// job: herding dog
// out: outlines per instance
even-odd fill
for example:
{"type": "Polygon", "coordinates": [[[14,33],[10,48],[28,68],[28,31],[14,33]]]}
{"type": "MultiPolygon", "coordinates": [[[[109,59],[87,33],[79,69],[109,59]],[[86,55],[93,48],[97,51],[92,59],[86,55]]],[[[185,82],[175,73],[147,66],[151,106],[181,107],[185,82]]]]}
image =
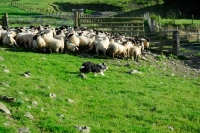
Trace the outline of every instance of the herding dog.
{"type": "Polygon", "coordinates": [[[96,77],[97,73],[99,73],[104,76],[106,75],[104,73],[102,73],[108,69],[108,67],[105,63],[97,64],[96,64],[92,62],[84,62],[79,70],[80,70],[81,73],[86,73],[93,72],[95,75],[96,77]]]}

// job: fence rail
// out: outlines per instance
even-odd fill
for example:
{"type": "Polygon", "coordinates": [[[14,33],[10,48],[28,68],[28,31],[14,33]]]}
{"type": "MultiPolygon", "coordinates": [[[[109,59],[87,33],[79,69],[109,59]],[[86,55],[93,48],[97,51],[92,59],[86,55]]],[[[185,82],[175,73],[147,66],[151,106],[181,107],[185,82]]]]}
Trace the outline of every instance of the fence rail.
{"type": "Polygon", "coordinates": [[[96,28],[100,30],[106,31],[107,32],[124,33],[125,35],[134,36],[144,36],[144,21],[143,17],[91,17],[87,15],[82,15],[77,12],[75,12],[75,21],[74,25],[78,27],[82,27],[81,26],[89,28],[96,28]]]}

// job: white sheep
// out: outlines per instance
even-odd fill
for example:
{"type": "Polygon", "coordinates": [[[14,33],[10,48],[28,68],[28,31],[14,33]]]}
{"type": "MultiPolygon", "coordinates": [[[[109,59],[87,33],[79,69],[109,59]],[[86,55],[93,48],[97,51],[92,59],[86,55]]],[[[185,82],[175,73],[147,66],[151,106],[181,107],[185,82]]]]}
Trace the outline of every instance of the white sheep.
{"type": "Polygon", "coordinates": [[[130,48],[130,56],[132,60],[137,61],[138,61],[138,60],[141,55],[143,50],[144,50],[144,46],[142,45],[136,45],[138,46],[134,46],[130,48]]]}
{"type": "Polygon", "coordinates": [[[67,37],[68,37],[69,41],[77,46],[79,46],[80,42],[80,39],[75,35],[75,31],[72,31],[72,33],[69,33],[67,37]]]}
{"type": "Polygon", "coordinates": [[[46,48],[46,44],[45,40],[40,36],[42,35],[36,34],[33,38],[33,42],[32,46],[33,44],[33,49],[36,50],[37,49],[41,49],[46,48]]]}
{"type": "Polygon", "coordinates": [[[14,39],[20,31],[21,33],[21,29],[10,29],[8,30],[0,30],[0,40],[3,40],[4,37],[8,35],[6,34],[11,34],[14,39]]]}
{"type": "Polygon", "coordinates": [[[30,48],[32,47],[33,40],[33,36],[38,32],[37,28],[36,30],[29,30],[22,32],[18,33],[16,37],[16,41],[19,45],[23,45],[22,44],[27,48],[27,47],[30,48]]]}
{"type": "Polygon", "coordinates": [[[14,45],[18,47],[19,47],[16,42],[12,35],[12,33],[10,33],[6,35],[3,39],[3,44],[6,45],[10,45],[14,47],[14,45]]]}
{"type": "Polygon", "coordinates": [[[99,55],[99,50],[100,52],[101,50],[106,58],[106,52],[109,46],[110,42],[108,37],[106,36],[102,38],[104,40],[99,40],[96,45],[96,52],[98,57],[99,55]]]}
{"type": "Polygon", "coordinates": [[[106,38],[110,38],[110,36],[108,36],[104,33],[100,32],[97,30],[95,30],[95,35],[94,33],[95,37],[95,41],[94,39],[93,44],[92,46],[94,47],[92,48],[96,50],[97,46],[98,45],[100,41],[104,40],[106,38]]]}
{"type": "Polygon", "coordinates": [[[63,37],[60,37],[60,39],[56,39],[52,37],[48,36],[47,35],[46,33],[42,33],[41,35],[44,40],[45,40],[47,47],[56,52],[57,53],[59,53],[59,50],[62,50],[60,52],[62,53],[64,49],[64,41],[63,37]]]}
{"type": "Polygon", "coordinates": [[[126,57],[127,53],[127,49],[129,45],[132,45],[130,41],[123,42],[122,44],[121,44],[117,42],[112,41],[109,46],[108,50],[110,53],[110,55],[111,53],[113,58],[117,55],[123,55],[123,57],[126,57]]]}
{"type": "Polygon", "coordinates": [[[67,40],[66,45],[67,50],[69,50],[73,52],[75,52],[79,51],[78,47],[74,44],[69,41],[68,42],[67,40]]]}
{"type": "Polygon", "coordinates": [[[54,37],[56,36],[56,32],[55,29],[42,29],[44,30],[39,30],[40,33],[44,33],[45,32],[47,36],[54,37]]]}
{"type": "Polygon", "coordinates": [[[91,50],[93,49],[93,43],[95,39],[95,36],[94,35],[88,36],[90,35],[86,36],[80,35],[82,36],[78,36],[78,37],[80,41],[79,46],[84,46],[82,47],[88,46],[90,51],[91,50]]]}

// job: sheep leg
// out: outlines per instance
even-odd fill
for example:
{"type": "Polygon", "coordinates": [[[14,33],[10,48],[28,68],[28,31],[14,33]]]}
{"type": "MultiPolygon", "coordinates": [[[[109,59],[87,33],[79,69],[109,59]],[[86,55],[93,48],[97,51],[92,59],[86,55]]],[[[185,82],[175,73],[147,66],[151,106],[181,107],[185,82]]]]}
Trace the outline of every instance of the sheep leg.
{"type": "Polygon", "coordinates": [[[114,58],[114,52],[113,54],[113,60],[114,58]]]}
{"type": "Polygon", "coordinates": [[[14,41],[14,45],[18,47],[19,47],[16,42],[17,41],[13,40],[14,41]]]}
{"type": "Polygon", "coordinates": [[[55,51],[57,53],[59,53],[59,48],[56,48],[55,51]]]}
{"type": "Polygon", "coordinates": [[[64,49],[62,48],[60,48],[60,53],[63,53],[64,55],[64,49]]]}
{"type": "Polygon", "coordinates": [[[136,62],[138,62],[138,56],[136,56],[136,62]]]}
{"type": "Polygon", "coordinates": [[[149,50],[147,46],[146,48],[146,52],[150,51],[149,50]]]}
{"type": "Polygon", "coordinates": [[[97,56],[99,56],[98,49],[96,49],[97,56]]]}
{"type": "Polygon", "coordinates": [[[18,43],[14,43],[15,46],[20,47],[16,44],[18,43]]]}
{"type": "Polygon", "coordinates": [[[136,55],[134,55],[134,61],[136,61],[136,55]]]}
{"type": "Polygon", "coordinates": [[[106,49],[103,50],[103,51],[105,58],[107,58],[106,51],[106,49]]]}

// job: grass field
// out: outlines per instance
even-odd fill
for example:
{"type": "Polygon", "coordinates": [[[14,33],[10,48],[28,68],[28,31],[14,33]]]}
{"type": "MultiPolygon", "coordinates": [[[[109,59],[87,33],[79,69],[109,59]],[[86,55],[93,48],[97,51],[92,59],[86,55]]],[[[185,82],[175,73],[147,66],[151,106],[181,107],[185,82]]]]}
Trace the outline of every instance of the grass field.
{"type": "Polygon", "coordinates": [[[32,132],[55,132],[59,133],[64,132],[80,132],[74,126],[86,126],[90,127],[91,131],[96,133],[111,132],[117,133],[126,132],[149,132],[153,133],[158,132],[200,132],[200,115],[199,90],[200,86],[199,81],[199,75],[192,71],[178,71],[176,65],[173,67],[166,66],[168,61],[173,62],[178,59],[169,59],[157,56],[154,61],[148,61],[142,60],[138,63],[135,63],[130,60],[118,60],[99,58],[95,57],[91,58],[83,58],[77,55],[65,54],[40,54],[22,50],[7,50],[0,48],[0,63],[1,67],[0,86],[0,95],[5,95],[11,97],[16,98],[16,101],[12,103],[0,102],[4,103],[11,112],[10,117],[4,113],[0,114],[0,132],[16,132],[21,128],[27,128],[32,132]],[[109,67],[104,76],[99,75],[95,76],[90,72],[85,80],[79,76],[79,68],[84,61],[92,61],[96,63],[106,62],[109,67]],[[27,78],[21,74],[27,71],[31,71],[31,76],[27,78]],[[137,70],[142,74],[127,74],[131,70],[137,70]],[[28,111],[35,118],[31,119],[25,116],[28,111]],[[50,92],[56,94],[56,99],[49,96],[50,92]],[[4,72],[6,68],[10,73],[4,72]]]}
{"type": "MultiPolygon", "coordinates": [[[[16,49],[11,48],[7,48],[0,44],[0,100],[11,112],[11,116],[3,112],[0,112],[0,133],[8,133],[19,132],[20,130],[29,131],[33,133],[67,133],[76,133],[81,132],[75,127],[82,126],[90,127],[90,133],[147,133],[167,133],[171,132],[190,133],[195,133],[200,132],[200,89],[200,73],[195,71],[189,66],[183,65],[183,61],[178,59],[174,56],[167,57],[162,54],[158,54],[153,56],[147,55],[147,60],[141,60],[137,63],[130,60],[115,59],[100,57],[83,58],[82,56],[68,53],[64,54],[43,54],[35,53],[30,50],[20,48],[16,49]],[[80,77],[79,68],[84,61],[91,61],[97,63],[106,62],[109,68],[105,73],[106,76],[99,75],[95,76],[91,73],[87,74],[85,79],[80,77]],[[10,97],[15,98],[15,102],[7,102],[1,99],[3,95],[10,97]],[[25,77],[23,73],[29,71],[31,73],[30,77],[25,77]],[[140,71],[136,74],[129,74],[131,70],[140,71]],[[52,98],[49,96],[52,92],[56,97],[52,98]]],[[[14,15],[28,15],[30,13],[8,5],[9,1],[1,0],[8,3],[6,6],[0,3],[0,14],[6,12],[14,15]]],[[[31,4],[38,7],[42,5],[36,5],[36,0],[31,4]]],[[[31,1],[23,0],[19,2],[29,3],[31,1]]],[[[44,5],[48,1],[42,1],[44,5]]]]}

